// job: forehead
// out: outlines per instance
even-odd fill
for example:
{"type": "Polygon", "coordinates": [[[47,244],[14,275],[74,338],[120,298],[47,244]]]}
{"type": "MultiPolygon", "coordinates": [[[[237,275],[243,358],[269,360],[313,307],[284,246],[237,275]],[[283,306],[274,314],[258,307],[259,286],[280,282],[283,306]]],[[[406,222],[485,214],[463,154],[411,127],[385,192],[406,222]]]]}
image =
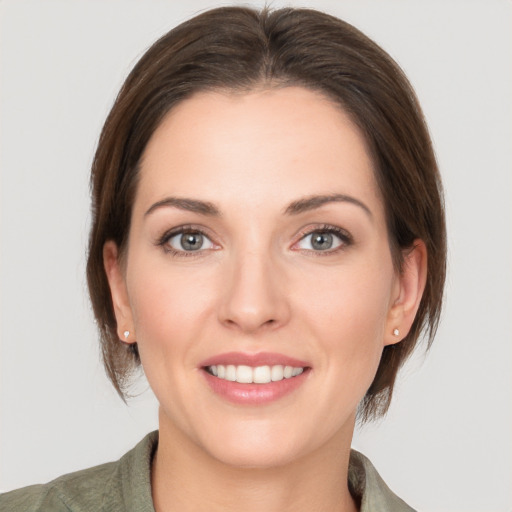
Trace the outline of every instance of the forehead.
{"type": "Polygon", "coordinates": [[[278,203],[295,200],[298,196],[334,193],[354,195],[381,208],[380,200],[371,159],[364,139],[359,130],[346,113],[322,94],[298,87],[280,88],[242,93],[201,92],[176,106],[164,119],[148,143],[141,162],[141,174],[136,203],[148,203],[162,199],[167,195],[195,196],[213,202],[245,201],[247,205],[257,202],[278,203]]]}

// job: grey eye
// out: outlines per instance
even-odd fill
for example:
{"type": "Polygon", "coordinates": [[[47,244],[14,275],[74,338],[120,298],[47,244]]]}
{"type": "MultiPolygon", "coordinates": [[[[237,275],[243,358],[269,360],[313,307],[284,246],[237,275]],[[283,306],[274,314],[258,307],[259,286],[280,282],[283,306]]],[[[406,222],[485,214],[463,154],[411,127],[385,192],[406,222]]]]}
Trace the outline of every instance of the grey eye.
{"type": "Polygon", "coordinates": [[[339,236],[333,233],[325,231],[315,231],[307,235],[300,241],[298,245],[300,249],[304,249],[318,251],[325,251],[336,248],[342,245],[343,242],[339,236]]]}
{"type": "Polygon", "coordinates": [[[329,233],[313,233],[311,236],[311,246],[316,250],[324,250],[332,248],[333,242],[333,235],[329,233]]]}
{"type": "Polygon", "coordinates": [[[213,244],[206,236],[199,232],[186,232],[184,233],[180,233],[173,236],[169,239],[168,244],[174,249],[178,251],[185,251],[190,252],[213,248],[213,244]]]}

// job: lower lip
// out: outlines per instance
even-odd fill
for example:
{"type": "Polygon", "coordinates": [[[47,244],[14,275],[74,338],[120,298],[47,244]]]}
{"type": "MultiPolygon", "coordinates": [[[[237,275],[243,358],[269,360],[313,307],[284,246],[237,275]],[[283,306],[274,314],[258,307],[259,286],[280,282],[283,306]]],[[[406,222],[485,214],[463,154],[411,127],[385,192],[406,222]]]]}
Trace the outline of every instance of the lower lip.
{"type": "Polygon", "coordinates": [[[247,384],[230,381],[215,377],[205,370],[202,371],[211,389],[218,395],[230,402],[241,405],[259,405],[273,402],[293,392],[303,384],[310,369],[305,369],[300,375],[279,381],[262,384],[247,384]]]}

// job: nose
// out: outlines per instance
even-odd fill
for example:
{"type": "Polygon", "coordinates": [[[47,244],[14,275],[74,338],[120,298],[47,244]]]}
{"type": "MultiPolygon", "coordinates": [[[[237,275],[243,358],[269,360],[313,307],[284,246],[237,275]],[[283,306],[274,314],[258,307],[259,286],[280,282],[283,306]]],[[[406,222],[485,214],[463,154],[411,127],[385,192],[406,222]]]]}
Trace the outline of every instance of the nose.
{"type": "Polygon", "coordinates": [[[269,255],[245,252],[228,262],[229,268],[224,275],[222,301],[219,308],[219,321],[226,326],[233,329],[237,329],[247,334],[252,334],[265,330],[279,328],[288,322],[290,315],[290,307],[287,299],[286,280],[283,273],[269,255]]]}

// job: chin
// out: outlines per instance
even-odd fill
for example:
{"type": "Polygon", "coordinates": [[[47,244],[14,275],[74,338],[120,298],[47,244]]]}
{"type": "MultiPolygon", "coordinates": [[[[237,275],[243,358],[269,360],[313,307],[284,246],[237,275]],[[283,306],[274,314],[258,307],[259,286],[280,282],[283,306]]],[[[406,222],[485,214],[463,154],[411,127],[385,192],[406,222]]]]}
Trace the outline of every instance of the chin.
{"type": "Polygon", "coordinates": [[[211,453],[218,461],[226,465],[238,468],[255,469],[267,469],[285,466],[289,464],[300,457],[299,451],[287,446],[283,447],[281,443],[266,444],[260,441],[249,446],[238,444],[232,446],[229,444],[221,450],[215,450],[216,453],[211,453]]]}
{"type": "Polygon", "coordinates": [[[285,466],[299,459],[318,448],[318,438],[313,442],[305,432],[292,431],[289,425],[283,426],[253,420],[229,427],[220,432],[216,431],[216,436],[204,440],[203,447],[216,460],[232,467],[264,469],[285,466]]]}

